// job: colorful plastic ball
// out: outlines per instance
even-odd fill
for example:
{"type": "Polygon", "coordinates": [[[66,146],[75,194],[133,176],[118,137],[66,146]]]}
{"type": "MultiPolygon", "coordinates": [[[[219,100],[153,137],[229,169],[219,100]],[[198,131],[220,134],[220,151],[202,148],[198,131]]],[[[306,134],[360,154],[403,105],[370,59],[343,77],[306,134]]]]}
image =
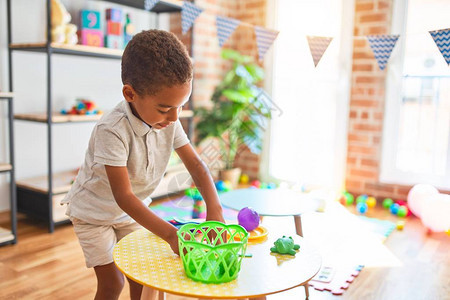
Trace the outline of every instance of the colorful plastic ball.
{"type": "Polygon", "coordinates": [[[276,189],[277,187],[278,186],[274,183],[268,183],[267,185],[267,189],[276,189]]]}
{"type": "Polygon", "coordinates": [[[365,203],[368,197],[367,195],[361,195],[356,198],[356,201],[357,205],[359,203],[365,203]]]}
{"type": "Polygon", "coordinates": [[[354,202],[354,196],[350,193],[346,192],[345,194],[344,192],[344,195],[346,199],[345,205],[346,203],[347,207],[348,205],[352,205],[354,202]]]}
{"type": "Polygon", "coordinates": [[[224,187],[223,191],[226,192],[232,190],[232,185],[230,181],[226,180],[222,182],[224,182],[224,187]]]}
{"type": "Polygon", "coordinates": [[[251,231],[255,229],[259,226],[260,219],[259,215],[255,210],[250,207],[243,207],[239,212],[237,217],[239,225],[243,226],[247,231],[251,231]]]}
{"type": "Polygon", "coordinates": [[[366,213],[368,209],[368,207],[367,203],[361,202],[356,205],[356,207],[357,211],[362,214],[366,213]]]}
{"type": "Polygon", "coordinates": [[[242,184],[247,184],[249,181],[249,176],[246,174],[242,174],[240,177],[239,183],[240,182],[242,184]]]}
{"type": "Polygon", "coordinates": [[[372,197],[368,197],[366,201],[366,202],[368,206],[368,207],[372,208],[376,206],[377,200],[376,202],[376,198],[372,197]]]}
{"type": "Polygon", "coordinates": [[[398,209],[397,214],[398,217],[406,217],[408,213],[408,208],[406,206],[400,205],[398,209]]]}
{"type": "Polygon", "coordinates": [[[405,216],[410,216],[412,213],[410,209],[409,208],[408,204],[406,200],[396,200],[395,203],[399,204],[401,206],[405,206],[407,209],[407,215],[405,216]]]}
{"type": "Polygon", "coordinates": [[[447,229],[446,232],[446,234],[450,236],[450,229],[447,229]]]}
{"type": "Polygon", "coordinates": [[[251,182],[251,186],[258,188],[259,188],[261,184],[259,180],[254,180],[251,182]]]}
{"type": "Polygon", "coordinates": [[[391,213],[395,215],[397,215],[397,211],[398,212],[400,206],[397,203],[393,203],[390,207],[390,209],[389,207],[391,213]]]}
{"type": "Polygon", "coordinates": [[[260,189],[267,189],[267,183],[262,182],[260,185],[260,189]]]}
{"type": "Polygon", "coordinates": [[[224,191],[226,188],[224,181],[220,180],[216,182],[215,185],[217,190],[220,191],[224,191]]]}
{"type": "Polygon", "coordinates": [[[400,231],[404,229],[405,222],[403,221],[398,221],[396,224],[397,231],[398,230],[400,231]]]}
{"type": "Polygon", "coordinates": [[[384,199],[382,204],[385,209],[390,209],[391,205],[395,202],[390,198],[386,198],[384,199]]]}

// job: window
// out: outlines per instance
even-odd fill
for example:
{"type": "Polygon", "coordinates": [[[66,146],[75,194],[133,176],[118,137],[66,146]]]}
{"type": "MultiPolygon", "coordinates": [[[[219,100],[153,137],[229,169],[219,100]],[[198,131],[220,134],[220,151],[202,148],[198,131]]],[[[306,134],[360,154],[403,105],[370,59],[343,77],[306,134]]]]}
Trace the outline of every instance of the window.
{"type": "Polygon", "coordinates": [[[281,115],[274,114],[271,121],[269,155],[267,159],[269,176],[262,176],[270,181],[275,179],[301,184],[339,188],[343,185],[347,134],[347,121],[351,66],[354,2],[346,0],[277,0],[272,2],[275,6],[276,15],[273,26],[280,32],[275,44],[271,76],[273,100],[282,111],[281,115]],[[315,69],[307,40],[306,35],[334,37],[315,69]]]}
{"type": "Polygon", "coordinates": [[[381,182],[408,184],[429,183],[441,188],[450,189],[450,69],[428,31],[449,28],[450,24],[450,0],[417,0],[401,1],[397,0],[393,18],[393,33],[401,33],[397,48],[393,52],[389,63],[386,86],[386,110],[383,139],[383,148],[381,182]]]}

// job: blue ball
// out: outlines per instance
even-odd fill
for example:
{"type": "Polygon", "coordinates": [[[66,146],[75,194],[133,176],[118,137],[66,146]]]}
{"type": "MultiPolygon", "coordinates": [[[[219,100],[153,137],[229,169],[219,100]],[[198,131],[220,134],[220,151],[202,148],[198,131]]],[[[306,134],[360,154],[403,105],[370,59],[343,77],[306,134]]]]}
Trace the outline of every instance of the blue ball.
{"type": "Polygon", "coordinates": [[[275,189],[276,188],[276,184],[274,183],[270,183],[267,185],[267,189],[275,189]]]}
{"type": "Polygon", "coordinates": [[[400,205],[396,203],[393,203],[390,207],[390,212],[395,215],[397,215],[397,213],[400,207],[400,205]]]}
{"type": "Polygon", "coordinates": [[[215,183],[216,187],[217,190],[219,191],[223,191],[227,188],[225,182],[221,180],[220,180],[215,183]]]}
{"type": "Polygon", "coordinates": [[[356,205],[356,207],[357,211],[362,214],[366,213],[368,209],[368,205],[366,203],[362,202],[361,202],[356,205]]]}

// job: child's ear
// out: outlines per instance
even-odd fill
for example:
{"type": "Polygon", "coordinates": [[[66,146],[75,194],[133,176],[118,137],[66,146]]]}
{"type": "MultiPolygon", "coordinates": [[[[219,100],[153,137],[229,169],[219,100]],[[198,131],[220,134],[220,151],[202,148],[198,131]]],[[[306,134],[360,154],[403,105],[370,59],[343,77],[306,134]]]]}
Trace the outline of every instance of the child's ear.
{"type": "Polygon", "coordinates": [[[126,83],[123,87],[122,92],[124,97],[127,102],[134,102],[136,97],[136,92],[131,85],[127,84],[126,83]]]}

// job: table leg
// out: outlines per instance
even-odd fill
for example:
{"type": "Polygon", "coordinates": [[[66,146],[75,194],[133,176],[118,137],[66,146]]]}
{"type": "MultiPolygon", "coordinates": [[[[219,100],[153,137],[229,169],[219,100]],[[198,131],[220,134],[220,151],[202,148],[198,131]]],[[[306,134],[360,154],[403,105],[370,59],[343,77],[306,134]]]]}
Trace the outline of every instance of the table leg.
{"type": "Polygon", "coordinates": [[[165,294],[165,292],[161,291],[145,286],[143,286],[141,297],[141,300],[164,300],[166,299],[165,294]]]}
{"type": "Polygon", "coordinates": [[[305,295],[306,295],[305,299],[309,299],[309,289],[308,284],[307,282],[304,286],[305,290],[305,295]]]}
{"type": "Polygon", "coordinates": [[[301,215],[294,215],[295,226],[296,228],[296,232],[298,235],[303,237],[302,227],[301,220],[301,215]]]}

